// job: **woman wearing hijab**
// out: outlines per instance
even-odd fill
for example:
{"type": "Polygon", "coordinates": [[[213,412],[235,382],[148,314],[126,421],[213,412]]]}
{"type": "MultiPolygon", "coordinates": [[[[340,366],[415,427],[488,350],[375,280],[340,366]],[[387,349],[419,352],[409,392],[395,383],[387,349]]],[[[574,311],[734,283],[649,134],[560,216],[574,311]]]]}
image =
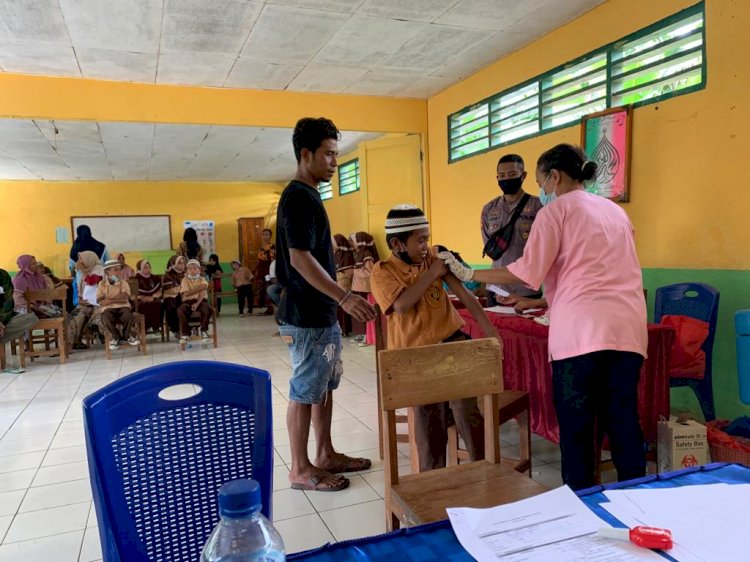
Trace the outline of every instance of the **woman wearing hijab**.
{"type": "Polygon", "coordinates": [[[336,266],[337,276],[336,280],[339,286],[346,291],[351,291],[355,264],[355,258],[353,249],[348,239],[342,234],[336,234],[333,238],[334,257],[336,266]]]}
{"type": "MultiPolygon", "coordinates": [[[[336,280],[338,285],[343,289],[349,293],[352,289],[352,282],[355,264],[354,251],[348,238],[342,234],[337,234],[333,236],[334,257],[336,268],[336,280]]],[[[341,307],[338,307],[337,314],[340,327],[343,335],[347,336],[352,333],[352,317],[345,312],[341,307]]]]}
{"type": "Polygon", "coordinates": [[[80,285],[80,271],[76,266],[80,252],[87,251],[93,252],[102,263],[110,259],[109,253],[106,248],[105,244],[93,238],[89,225],[79,225],[76,230],[76,238],[72,246],[70,253],[69,267],[71,275],[75,277],[75,281],[73,284],[73,303],[78,305],[78,294],[77,290],[80,285]]]}
{"type": "Polygon", "coordinates": [[[203,251],[198,241],[197,231],[193,228],[189,227],[184,230],[183,240],[180,244],[178,250],[178,255],[184,257],[186,261],[194,258],[202,264],[203,262],[203,251]]]}
{"type": "Polygon", "coordinates": [[[187,260],[182,255],[177,255],[170,258],[167,265],[167,270],[162,279],[162,293],[163,311],[170,331],[174,336],[177,341],[179,341],[179,324],[178,309],[181,303],[180,292],[180,288],[184,274],[187,260]]]}
{"type": "MultiPolygon", "coordinates": [[[[373,303],[374,301],[370,296],[370,281],[371,273],[375,263],[379,261],[378,253],[372,235],[363,231],[351,235],[355,263],[352,281],[352,291],[373,303]]],[[[363,326],[355,320],[353,324],[353,333],[361,334],[353,339],[362,346],[374,344],[374,322],[370,322],[371,326],[363,326]],[[366,332],[370,332],[369,337],[366,332]]]]}
{"type": "Polygon", "coordinates": [[[93,238],[89,225],[79,225],[76,230],[77,236],[71,248],[70,255],[70,267],[71,273],[75,269],[79,253],[85,251],[90,251],[94,253],[100,261],[108,261],[109,257],[105,244],[93,238]]]}
{"type": "Polygon", "coordinates": [[[66,328],[66,340],[74,350],[89,348],[82,341],[82,337],[85,331],[93,325],[98,325],[99,314],[96,296],[98,283],[105,277],[102,265],[96,253],[92,251],[81,251],[78,255],[76,266],[77,276],[80,280],[77,289],[79,297],[77,306],[71,311],[66,328]]]}
{"type": "Polygon", "coordinates": [[[354,255],[355,261],[352,285],[352,290],[363,295],[370,294],[370,276],[375,263],[379,261],[378,253],[372,235],[366,232],[361,231],[351,236],[354,249],[354,255]]]}
{"type": "Polygon", "coordinates": [[[123,253],[117,253],[117,260],[120,264],[121,268],[120,279],[127,282],[135,273],[133,269],[128,265],[126,263],[125,257],[123,253]]]}
{"type": "Polygon", "coordinates": [[[55,288],[53,282],[41,272],[34,256],[28,255],[21,255],[17,261],[19,272],[12,280],[14,290],[13,295],[15,312],[21,314],[34,313],[40,318],[58,317],[62,315],[62,310],[51,303],[27,303],[24,293],[28,291],[46,290],[55,288]]]}
{"type": "Polygon", "coordinates": [[[138,284],[137,311],[145,317],[145,324],[147,332],[160,332],[162,324],[162,285],[160,277],[152,274],[152,267],[148,260],[142,259],[137,262],[137,271],[136,276],[138,284]]]}

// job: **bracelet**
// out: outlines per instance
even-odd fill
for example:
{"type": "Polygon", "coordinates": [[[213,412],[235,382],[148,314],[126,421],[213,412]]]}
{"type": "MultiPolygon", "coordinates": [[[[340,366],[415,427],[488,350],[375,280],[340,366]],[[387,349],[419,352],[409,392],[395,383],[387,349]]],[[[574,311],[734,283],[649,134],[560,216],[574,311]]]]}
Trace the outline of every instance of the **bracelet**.
{"type": "Polygon", "coordinates": [[[343,306],[344,303],[351,297],[352,293],[351,291],[348,291],[342,299],[338,302],[338,306],[343,306]]]}

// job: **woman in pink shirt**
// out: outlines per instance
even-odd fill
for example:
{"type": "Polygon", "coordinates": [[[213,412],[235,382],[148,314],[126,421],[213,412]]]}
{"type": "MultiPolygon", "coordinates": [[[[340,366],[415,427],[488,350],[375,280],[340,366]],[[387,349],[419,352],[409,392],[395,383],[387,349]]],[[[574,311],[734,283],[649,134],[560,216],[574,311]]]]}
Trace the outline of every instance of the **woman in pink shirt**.
{"type": "Polygon", "coordinates": [[[582,183],[596,176],[597,163],[587,161],[581,148],[562,143],[542,154],[537,163],[536,177],[541,189],[540,198],[545,206],[537,215],[522,257],[506,268],[476,271],[466,268],[448,256],[441,256],[460,279],[507,285],[521,283],[538,290],[543,283],[550,310],[549,354],[553,373],[553,397],[559,424],[563,481],[575,490],[594,486],[594,449],[596,420],[610,438],[613,459],[620,481],[644,476],[646,467],[643,438],[637,410],[637,388],[640,371],[647,351],[647,316],[642,284],[642,274],[635,248],[633,227],[626,213],[615,203],[585,191],[582,183]]]}

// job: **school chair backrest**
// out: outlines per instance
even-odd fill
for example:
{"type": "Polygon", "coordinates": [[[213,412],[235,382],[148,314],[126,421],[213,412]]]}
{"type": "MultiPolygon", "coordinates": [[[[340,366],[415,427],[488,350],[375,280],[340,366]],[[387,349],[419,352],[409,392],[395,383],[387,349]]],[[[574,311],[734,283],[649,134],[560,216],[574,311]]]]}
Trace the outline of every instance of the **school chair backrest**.
{"type": "Polygon", "coordinates": [[[385,458],[385,490],[386,526],[391,530],[403,524],[413,526],[447,518],[446,508],[460,506],[479,508],[493,506],[520,500],[544,491],[542,486],[501,461],[499,442],[499,398],[503,392],[502,345],[494,338],[394,350],[380,351],[380,383],[381,387],[385,458]],[[399,479],[395,411],[404,408],[479,396],[483,397],[485,459],[460,465],[424,471],[399,479]]]}
{"type": "Polygon", "coordinates": [[[29,290],[24,292],[24,298],[29,303],[41,302],[50,303],[57,301],[61,302],[61,307],[63,311],[63,318],[67,312],[67,286],[63,285],[52,289],[34,290],[29,290]]]}
{"type": "Polygon", "coordinates": [[[706,421],[712,421],[715,417],[712,382],[712,355],[717,326],[720,294],[718,290],[709,285],[700,283],[684,283],[665,286],[656,290],[654,321],[660,323],[664,315],[687,316],[709,323],[709,333],[701,348],[706,354],[706,365],[703,379],[691,379],[674,377],[670,379],[670,386],[690,386],[695,392],[701,405],[706,421]]]}
{"type": "Polygon", "coordinates": [[[175,562],[195,562],[214,525],[218,522],[217,491],[223,483],[236,478],[253,478],[261,484],[264,514],[270,518],[273,466],[271,385],[269,372],[235,364],[203,361],[185,361],[148,368],[116,381],[85,398],[83,402],[84,422],[89,469],[104,562],[150,562],[160,560],[175,562]]]}
{"type": "Polygon", "coordinates": [[[136,300],[139,294],[138,281],[137,276],[134,276],[127,281],[130,289],[131,300],[136,300]]]}

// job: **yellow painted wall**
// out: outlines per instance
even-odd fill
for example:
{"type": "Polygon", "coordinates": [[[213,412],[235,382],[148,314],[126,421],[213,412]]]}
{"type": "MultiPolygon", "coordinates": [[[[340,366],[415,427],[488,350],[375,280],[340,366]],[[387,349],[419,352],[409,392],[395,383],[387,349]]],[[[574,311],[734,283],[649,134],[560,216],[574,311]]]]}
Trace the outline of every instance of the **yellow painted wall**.
{"type": "MultiPolygon", "coordinates": [[[[184,220],[214,220],[216,224],[217,253],[224,262],[229,261],[238,256],[238,234],[237,219],[241,217],[266,217],[277,202],[284,185],[273,183],[126,182],[46,182],[14,181],[0,183],[0,223],[3,233],[3,241],[0,245],[0,267],[9,270],[16,270],[16,260],[19,254],[29,253],[42,260],[58,274],[64,274],[71,243],[57,244],[55,240],[55,228],[59,226],[70,228],[71,216],[100,215],[166,214],[171,216],[173,247],[177,246],[182,239],[184,220]]],[[[95,237],[106,244],[106,233],[94,232],[95,237]]],[[[127,255],[132,266],[137,255],[127,255]]]]}
{"type": "Polygon", "coordinates": [[[333,94],[178,86],[158,84],[143,84],[84,79],[38,76],[2,73],[0,77],[0,116],[22,118],[72,119],[258,126],[271,127],[292,127],[300,117],[324,115],[333,120],[341,130],[384,132],[427,132],[426,100],[333,94]]]}
{"type": "Polygon", "coordinates": [[[424,207],[425,202],[423,175],[423,164],[420,158],[423,142],[422,137],[414,134],[389,134],[377,139],[359,144],[358,149],[339,158],[339,165],[344,164],[354,158],[359,158],[361,186],[359,191],[341,196],[338,193],[338,174],[332,179],[333,199],[324,201],[333,233],[341,233],[347,236],[362,229],[369,232],[374,236],[380,255],[387,255],[387,246],[385,242],[384,225],[385,215],[394,204],[409,203],[424,207]]]}
{"type": "Polygon", "coordinates": [[[340,196],[339,191],[338,173],[332,178],[333,198],[324,202],[333,234],[341,233],[347,236],[355,232],[366,229],[366,210],[367,184],[362,178],[366,178],[367,162],[365,155],[361,150],[357,149],[338,158],[339,165],[344,164],[355,158],[359,158],[361,186],[359,191],[340,196]]]}
{"type": "MultiPolygon", "coordinates": [[[[644,267],[750,269],[750,229],[747,225],[750,206],[747,163],[750,152],[750,104],[746,101],[750,85],[750,68],[745,59],[750,50],[750,33],[746,30],[750,15],[750,2],[735,0],[706,0],[707,51],[707,89],[637,109],[633,112],[631,186],[631,202],[624,205],[636,228],[639,257],[644,267]]],[[[531,193],[538,193],[532,170],[540,153],[560,142],[580,142],[579,125],[508,146],[452,164],[448,164],[447,138],[447,116],[451,113],[566,62],[694,4],[693,0],[610,0],[589,13],[433,97],[428,100],[431,205],[434,241],[452,245],[474,264],[481,261],[479,218],[482,205],[500,193],[495,180],[496,161],[503,153],[516,152],[523,156],[532,173],[525,186],[531,193]]]]}

